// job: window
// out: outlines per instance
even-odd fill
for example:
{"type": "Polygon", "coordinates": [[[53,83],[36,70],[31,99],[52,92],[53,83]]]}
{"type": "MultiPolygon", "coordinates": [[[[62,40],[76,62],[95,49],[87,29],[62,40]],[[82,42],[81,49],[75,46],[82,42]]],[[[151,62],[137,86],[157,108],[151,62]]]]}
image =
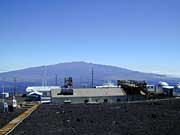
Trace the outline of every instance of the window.
{"type": "Polygon", "coordinates": [[[122,99],[117,99],[117,102],[120,102],[121,100],[122,99]]]}
{"type": "Polygon", "coordinates": [[[48,97],[52,96],[50,95],[52,94],[48,91],[44,92],[43,91],[43,96],[48,97]]]}
{"type": "Polygon", "coordinates": [[[108,99],[104,99],[104,103],[108,103],[108,99]]]}
{"type": "Polygon", "coordinates": [[[84,100],[84,102],[86,105],[89,101],[90,100],[84,100]]]}
{"type": "Polygon", "coordinates": [[[64,99],[64,104],[71,104],[71,100],[67,99],[65,101],[64,99]]]}

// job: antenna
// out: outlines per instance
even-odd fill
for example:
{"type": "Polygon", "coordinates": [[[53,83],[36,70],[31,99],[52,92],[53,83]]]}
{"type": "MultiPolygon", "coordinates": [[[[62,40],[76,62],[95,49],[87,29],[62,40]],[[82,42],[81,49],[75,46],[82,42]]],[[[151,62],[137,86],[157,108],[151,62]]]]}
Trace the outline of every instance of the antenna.
{"type": "Polygon", "coordinates": [[[43,68],[42,71],[43,69],[42,78],[42,86],[44,86],[44,66],[41,68],[43,68]]]}
{"type": "Polygon", "coordinates": [[[43,79],[45,78],[42,78],[42,86],[44,86],[44,80],[43,79]]]}
{"type": "Polygon", "coordinates": [[[16,76],[14,79],[14,96],[16,96],[16,76]]]}
{"type": "Polygon", "coordinates": [[[59,85],[58,84],[57,80],[58,82],[57,78],[58,80],[58,75],[56,73],[55,78],[55,86],[59,85]]]}
{"type": "Polygon", "coordinates": [[[47,86],[47,69],[45,65],[45,86],[47,86]]]}
{"type": "Polygon", "coordinates": [[[94,86],[94,69],[92,67],[92,89],[94,86]]]}
{"type": "Polygon", "coordinates": [[[42,86],[47,86],[47,73],[46,66],[43,66],[43,73],[42,86]]]}
{"type": "Polygon", "coordinates": [[[5,78],[3,76],[2,80],[2,84],[3,96],[3,104],[5,101],[5,92],[4,94],[5,90],[5,81],[4,83],[5,79],[4,81],[5,78]]]}

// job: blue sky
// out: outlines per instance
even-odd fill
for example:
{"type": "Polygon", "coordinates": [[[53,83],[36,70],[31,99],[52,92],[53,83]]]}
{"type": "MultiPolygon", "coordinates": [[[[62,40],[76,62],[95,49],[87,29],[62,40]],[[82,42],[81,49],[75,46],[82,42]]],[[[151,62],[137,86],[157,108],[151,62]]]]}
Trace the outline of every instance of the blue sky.
{"type": "Polygon", "coordinates": [[[140,71],[149,72],[156,72],[160,73],[180,75],[180,64],[179,60],[180,56],[179,49],[180,51],[180,7],[179,9],[180,1],[178,0],[0,0],[0,72],[9,71],[29,67],[53,64],[64,62],[79,61],[83,61],[118,66],[140,71]]]}

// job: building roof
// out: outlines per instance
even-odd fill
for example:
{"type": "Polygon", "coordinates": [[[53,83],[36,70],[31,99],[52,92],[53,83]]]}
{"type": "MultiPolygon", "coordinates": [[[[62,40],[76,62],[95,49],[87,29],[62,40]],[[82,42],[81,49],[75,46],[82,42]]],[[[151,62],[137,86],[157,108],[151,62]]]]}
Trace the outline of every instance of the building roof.
{"type": "Polygon", "coordinates": [[[162,86],[168,86],[170,85],[166,82],[159,82],[159,85],[162,86]]]}
{"type": "Polygon", "coordinates": [[[42,96],[43,94],[41,92],[35,91],[30,93],[29,92],[28,96],[35,95],[37,95],[42,96]]]}
{"type": "Polygon", "coordinates": [[[0,94],[10,94],[7,92],[3,92],[0,94]]]}
{"type": "Polygon", "coordinates": [[[167,89],[174,89],[174,86],[162,86],[162,88],[167,89]]]}
{"type": "Polygon", "coordinates": [[[53,89],[61,89],[61,87],[59,86],[30,86],[32,87],[27,87],[26,90],[26,92],[41,91],[41,92],[46,91],[51,91],[53,89]]]}
{"type": "Polygon", "coordinates": [[[52,97],[95,97],[110,96],[122,96],[126,95],[124,91],[120,88],[84,88],[82,89],[74,89],[74,94],[72,95],[58,95],[56,92],[55,94],[52,90],[52,97]]]}

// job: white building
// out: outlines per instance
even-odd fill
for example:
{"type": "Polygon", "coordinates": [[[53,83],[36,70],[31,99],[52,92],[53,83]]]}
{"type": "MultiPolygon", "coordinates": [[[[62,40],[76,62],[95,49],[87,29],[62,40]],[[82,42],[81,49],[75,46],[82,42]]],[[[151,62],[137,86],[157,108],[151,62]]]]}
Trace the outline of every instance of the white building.
{"type": "Polygon", "coordinates": [[[156,93],[156,86],[154,85],[147,85],[147,88],[148,92],[152,93],[156,93]]]}
{"type": "Polygon", "coordinates": [[[156,93],[159,94],[171,95],[172,96],[173,95],[174,87],[175,86],[171,86],[166,82],[159,82],[158,86],[156,90],[156,93]]]}
{"type": "Polygon", "coordinates": [[[51,91],[54,90],[59,90],[62,88],[59,86],[31,86],[33,87],[28,87],[26,88],[26,92],[30,93],[28,95],[28,96],[35,95],[41,96],[40,97],[40,99],[42,103],[50,103],[51,101],[51,91]]]}

